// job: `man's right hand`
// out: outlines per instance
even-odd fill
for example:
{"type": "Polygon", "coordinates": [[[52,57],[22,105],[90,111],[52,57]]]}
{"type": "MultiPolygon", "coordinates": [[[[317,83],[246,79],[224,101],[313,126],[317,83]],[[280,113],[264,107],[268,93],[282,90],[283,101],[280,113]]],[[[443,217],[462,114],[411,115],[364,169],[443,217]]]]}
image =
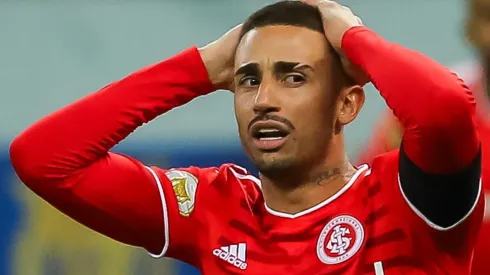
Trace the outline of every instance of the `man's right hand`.
{"type": "Polygon", "coordinates": [[[239,42],[239,37],[242,26],[241,24],[230,30],[217,40],[199,49],[202,59],[206,67],[209,77],[211,81],[217,89],[221,89],[232,90],[234,67],[234,61],[236,49],[239,42]]]}

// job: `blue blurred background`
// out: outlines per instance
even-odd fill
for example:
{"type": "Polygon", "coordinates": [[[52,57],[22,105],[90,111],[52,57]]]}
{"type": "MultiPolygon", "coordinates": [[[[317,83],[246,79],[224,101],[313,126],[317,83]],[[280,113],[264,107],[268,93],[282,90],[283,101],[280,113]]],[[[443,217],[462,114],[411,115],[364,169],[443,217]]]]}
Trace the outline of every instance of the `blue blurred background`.
{"type": "MultiPolygon", "coordinates": [[[[87,1],[23,0],[2,0],[0,4],[0,236],[0,275],[117,275],[198,274],[192,268],[167,260],[153,260],[143,251],[122,245],[89,231],[63,216],[26,190],[14,175],[8,160],[8,146],[14,136],[41,117],[143,66],[166,58],[189,46],[206,44],[246,18],[251,12],[272,1],[258,0],[143,0],[138,1],[110,0],[87,1]]],[[[196,165],[200,166],[217,165],[223,162],[234,162],[253,170],[242,153],[237,137],[232,105],[232,94],[225,92],[219,92],[196,100],[161,117],[140,129],[115,150],[132,155],[149,164],[165,167],[196,165]]],[[[348,6],[363,19],[364,23],[388,39],[422,52],[449,66],[473,59],[463,36],[464,0],[346,0],[340,2],[348,6]]],[[[359,118],[347,130],[348,153],[353,159],[372,131],[373,124],[384,109],[384,103],[372,87],[368,87],[368,101],[359,118]]]]}

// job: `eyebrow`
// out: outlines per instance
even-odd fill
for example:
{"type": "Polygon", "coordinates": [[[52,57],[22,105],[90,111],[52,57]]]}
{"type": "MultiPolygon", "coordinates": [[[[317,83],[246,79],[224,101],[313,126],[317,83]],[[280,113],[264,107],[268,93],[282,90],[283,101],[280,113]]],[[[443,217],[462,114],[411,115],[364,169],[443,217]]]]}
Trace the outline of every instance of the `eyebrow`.
{"type": "Polygon", "coordinates": [[[256,63],[248,63],[244,65],[243,65],[235,71],[235,76],[240,75],[259,75],[260,69],[259,70],[259,65],[256,63]]]}
{"type": "Polygon", "coordinates": [[[273,67],[274,69],[274,73],[279,74],[283,74],[292,72],[298,70],[305,69],[312,70],[313,72],[313,68],[311,66],[297,62],[277,61],[279,62],[275,62],[273,67]]]}
{"type": "MultiPolygon", "coordinates": [[[[273,70],[274,74],[283,74],[292,72],[296,70],[300,70],[305,69],[313,71],[315,70],[309,65],[296,62],[280,61],[276,61],[273,66],[273,70]]],[[[258,63],[247,63],[236,70],[235,76],[240,75],[257,75],[260,73],[260,69],[258,63]]]]}

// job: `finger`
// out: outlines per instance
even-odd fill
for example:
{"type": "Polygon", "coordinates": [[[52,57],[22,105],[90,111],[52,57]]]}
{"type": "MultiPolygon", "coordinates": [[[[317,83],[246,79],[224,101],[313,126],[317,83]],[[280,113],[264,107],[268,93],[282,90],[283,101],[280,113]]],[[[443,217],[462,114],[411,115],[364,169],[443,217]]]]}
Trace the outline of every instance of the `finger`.
{"type": "Polygon", "coordinates": [[[234,27],[227,32],[229,33],[236,32],[240,32],[241,28],[242,30],[243,23],[241,24],[239,24],[234,27]]]}
{"type": "Polygon", "coordinates": [[[332,6],[341,6],[340,4],[335,1],[325,0],[318,0],[319,3],[317,3],[321,5],[332,6]]]}

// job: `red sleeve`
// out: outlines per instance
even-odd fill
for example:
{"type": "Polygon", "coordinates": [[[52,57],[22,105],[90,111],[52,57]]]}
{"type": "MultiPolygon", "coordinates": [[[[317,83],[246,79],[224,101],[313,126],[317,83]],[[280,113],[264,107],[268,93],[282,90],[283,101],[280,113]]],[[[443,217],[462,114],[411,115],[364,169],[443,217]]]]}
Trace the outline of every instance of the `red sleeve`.
{"type": "Polygon", "coordinates": [[[356,27],[349,30],[344,36],[342,45],[346,55],[350,60],[368,74],[372,81],[404,128],[403,143],[403,149],[406,154],[419,168],[429,173],[449,173],[460,170],[468,166],[478,154],[479,148],[479,142],[473,120],[475,109],[475,102],[467,86],[453,73],[438,63],[419,53],[388,42],[367,28],[363,27],[356,27]]]}
{"type": "MultiPolygon", "coordinates": [[[[396,183],[406,202],[416,214],[431,227],[441,232],[455,230],[467,220],[478,225],[482,219],[481,211],[473,211],[481,206],[481,155],[480,144],[474,122],[475,102],[469,89],[456,75],[441,65],[421,54],[386,41],[370,30],[364,27],[355,27],[346,33],[343,40],[343,47],[348,58],[367,73],[403,127],[404,132],[398,156],[398,175],[396,183]]],[[[460,238],[464,239],[475,232],[466,231],[460,238]]]]}
{"type": "Polygon", "coordinates": [[[155,254],[160,253],[165,244],[162,202],[155,178],[151,171],[138,161],[128,157],[108,151],[142,124],[175,107],[182,105],[198,96],[215,90],[208,78],[206,69],[196,48],[192,48],[172,58],[145,68],[107,86],[96,92],[45,117],[20,134],[11,144],[10,155],[13,166],[19,177],[30,189],[61,211],[83,224],[99,232],[124,243],[143,247],[155,254]]]}

